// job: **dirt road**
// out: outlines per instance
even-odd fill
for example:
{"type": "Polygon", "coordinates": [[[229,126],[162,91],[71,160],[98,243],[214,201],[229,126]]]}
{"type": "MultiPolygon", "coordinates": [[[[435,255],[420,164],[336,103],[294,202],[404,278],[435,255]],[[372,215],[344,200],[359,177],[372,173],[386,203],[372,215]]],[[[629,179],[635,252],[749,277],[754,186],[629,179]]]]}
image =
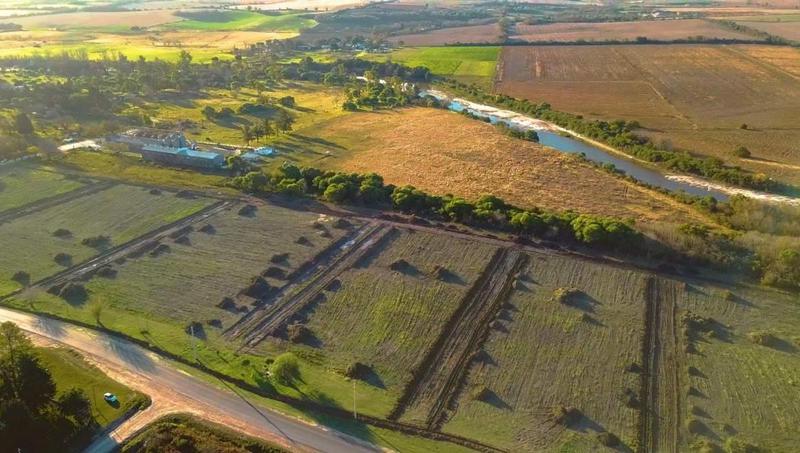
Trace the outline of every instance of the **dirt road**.
{"type": "Polygon", "coordinates": [[[171,363],[133,343],[108,335],[74,326],[70,324],[0,307],[0,322],[11,321],[24,330],[75,349],[112,378],[151,397],[153,402],[151,408],[130,419],[111,433],[96,439],[87,451],[94,453],[108,452],[147,423],[161,415],[174,412],[185,412],[239,431],[283,446],[293,451],[360,452],[380,452],[379,448],[338,432],[299,421],[248,401],[247,396],[229,386],[225,390],[181,371],[171,363]]]}

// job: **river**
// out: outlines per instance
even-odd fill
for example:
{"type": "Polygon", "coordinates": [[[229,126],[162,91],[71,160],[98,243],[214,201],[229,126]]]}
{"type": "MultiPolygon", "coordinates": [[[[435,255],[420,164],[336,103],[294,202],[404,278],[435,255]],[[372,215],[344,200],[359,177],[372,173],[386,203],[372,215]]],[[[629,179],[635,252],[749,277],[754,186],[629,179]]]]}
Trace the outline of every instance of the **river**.
{"type": "Polygon", "coordinates": [[[423,90],[419,96],[430,96],[446,104],[448,109],[457,112],[468,112],[477,117],[487,119],[493,124],[502,123],[519,130],[536,130],[541,144],[566,153],[584,155],[586,159],[599,164],[610,164],[641,182],[675,192],[682,191],[695,196],[712,196],[720,201],[725,201],[735,194],[739,194],[765,201],[800,205],[800,199],[733,187],[718,183],[714,183],[692,176],[666,174],[647,164],[619,153],[613,152],[579,139],[580,135],[551,123],[514,112],[476,103],[460,98],[453,98],[443,92],[436,90],[423,90]]]}

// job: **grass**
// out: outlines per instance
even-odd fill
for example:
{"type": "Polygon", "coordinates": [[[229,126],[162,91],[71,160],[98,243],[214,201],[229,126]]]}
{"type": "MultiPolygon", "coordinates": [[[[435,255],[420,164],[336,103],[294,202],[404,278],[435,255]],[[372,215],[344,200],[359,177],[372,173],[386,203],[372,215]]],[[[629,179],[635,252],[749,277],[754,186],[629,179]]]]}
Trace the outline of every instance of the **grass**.
{"type": "Polygon", "coordinates": [[[267,14],[241,10],[210,10],[208,11],[195,11],[183,12],[178,15],[187,18],[186,20],[167,25],[168,28],[203,31],[243,30],[265,31],[274,32],[281,31],[298,32],[307,28],[312,28],[317,22],[301,13],[267,14]]]}
{"type": "Polygon", "coordinates": [[[182,189],[213,189],[223,192],[230,192],[224,186],[226,177],[221,175],[199,173],[195,171],[151,165],[146,163],[136,154],[126,154],[80,151],[70,153],[60,160],[56,161],[59,165],[100,177],[117,179],[145,184],[151,184],[182,189]]]}
{"type": "MultiPolygon", "coordinates": [[[[421,352],[429,348],[471,285],[491,258],[494,247],[441,237],[426,233],[399,230],[391,233],[385,244],[381,244],[358,264],[339,277],[340,288],[325,291],[325,299],[307,313],[307,326],[320,346],[300,348],[298,354],[314,356],[325,368],[342,371],[355,361],[370,365],[374,374],[358,384],[373,388],[373,393],[382,397],[361,407],[360,411],[379,416],[386,416],[409,378],[409,371],[415,368],[422,358],[421,352]],[[451,281],[439,281],[431,275],[436,265],[446,268],[452,277],[451,281]],[[399,258],[405,260],[411,265],[405,273],[391,270],[390,265],[399,258]]],[[[330,393],[341,406],[348,407],[349,398],[330,393]]],[[[260,346],[268,350],[281,347],[282,343],[260,346]]]]}
{"type": "MultiPolygon", "coordinates": [[[[476,436],[486,442],[515,451],[537,451],[548,450],[568,440],[563,431],[554,427],[548,418],[552,407],[560,405],[576,407],[594,424],[616,434],[630,445],[637,438],[637,413],[623,405],[620,396],[626,388],[638,389],[638,375],[625,372],[625,366],[640,360],[645,274],[588,263],[573,258],[532,255],[520,281],[521,286],[512,293],[507,306],[498,316],[501,326],[494,327],[483,349],[485,358],[473,361],[456,413],[444,427],[445,432],[476,436]],[[563,287],[576,287],[582,292],[568,304],[561,304],[552,300],[554,291],[563,287]],[[470,398],[470,388],[488,387],[488,397],[478,400],[470,398]],[[579,319],[584,312],[595,321],[587,322],[579,319]]],[[[586,429],[589,435],[597,428],[586,429]]]]}
{"type": "Polygon", "coordinates": [[[35,282],[64,268],[53,260],[56,255],[62,253],[70,254],[73,265],[82,262],[99,253],[99,251],[80,242],[85,239],[102,235],[110,237],[110,245],[122,244],[174,219],[176,213],[187,214],[198,210],[209,203],[209,199],[190,199],[180,198],[168,192],[158,196],[150,194],[146,188],[118,185],[32,214],[19,217],[0,226],[0,246],[16,253],[0,255],[0,268],[4,285],[9,285],[13,274],[18,271],[26,271],[30,276],[31,282],[35,282]],[[59,229],[65,229],[70,233],[67,237],[57,238],[52,234],[59,229]]]}
{"type": "MultiPolygon", "coordinates": [[[[202,97],[191,99],[182,99],[178,102],[162,102],[145,104],[142,108],[146,114],[159,121],[175,122],[185,120],[191,120],[195,125],[185,131],[187,137],[194,140],[218,143],[245,145],[242,136],[242,127],[246,125],[252,126],[263,122],[264,117],[247,114],[237,114],[227,119],[209,120],[202,115],[202,110],[206,105],[219,109],[227,107],[235,111],[244,103],[258,103],[258,93],[251,89],[242,89],[237,92],[226,90],[206,90],[202,97]]],[[[319,122],[344,114],[340,106],[343,100],[343,95],[340,90],[307,83],[296,83],[261,93],[272,98],[293,96],[297,107],[286,110],[294,117],[294,129],[310,127],[319,122]]],[[[272,136],[257,142],[253,141],[250,145],[259,145],[277,141],[280,136],[272,136]]]]}
{"type": "Polygon", "coordinates": [[[93,417],[99,426],[104,428],[119,418],[132,407],[141,403],[145,399],[143,395],[111,379],[98,369],[84,360],[79,353],[69,349],[50,347],[42,347],[35,350],[42,363],[50,372],[56,385],[58,395],[62,394],[71,389],[76,388],[83,390],[90,402],[93,417]],[[115,407],[107,403],[103,398],[103,394],[107,392],[115,394],[120,402],[119,406],[115,407]]]}
{"type": "Polygon", "coordinates": [[[474,199],[488,192],[523,207],[537,206],[555,210],[570,209],[582,212],[633,218],[644,221],[663,220],[671,221],[697,216],[685,207],[676,206],[554,150],[506,136],[491,126],[452,112],[423,108],[409,108],[393,112],[360,112],[334,118],[298,131],[277,143],[278,148],[285,151],[280,161],[287,159],[301,164],[353,172],[375,172],[384,176],[388,182],[398,185],[409,184],[439,195],[450,193],[474,199]]]}
{"type": "Polygon", "coordinates": [[[123,55],[130,59],[137,59],[142,56],[147,60],[153,60],[158,59],[173,62],[178,60],[182,51],[187,50],[192,54],[194,62],[200,63],[209,62],[214,58],[218,58],[222,60],[234,60],[234,55],[227,51],[215,48],[202,48],[189,46],[185,47],[157,47],[144,44],[122,44],[89,42],[85,43],[56,43],[50,44],[0,48],[0,58],[16,56],[22,57],[29,56],[38,56],[59,55],[66,53],[86,54],[91,59],[98,60],[108,58],[114,58],[118,55],[123,55]]]}
{"type": "Polygon", "coordinates": [[[42,199],[71,191],[83,187],[86,181],[75,177],[69,177],[42,166],[22,163],[0,167],[0,211],[10,210],[42,199]]]}
{"type": "Polygon", "coordinates": [[[361,54],[361,58],[379,61],[391,60],[411,67],[422,66],[429,68],[435,75],[448,76],[467,82],[475,82],[483,84],[490,84],[495,74],[497,60],[501,47],[497,46],[449,46],[447,47],[416,47],[402,48],[387,54],[361,54]]]}

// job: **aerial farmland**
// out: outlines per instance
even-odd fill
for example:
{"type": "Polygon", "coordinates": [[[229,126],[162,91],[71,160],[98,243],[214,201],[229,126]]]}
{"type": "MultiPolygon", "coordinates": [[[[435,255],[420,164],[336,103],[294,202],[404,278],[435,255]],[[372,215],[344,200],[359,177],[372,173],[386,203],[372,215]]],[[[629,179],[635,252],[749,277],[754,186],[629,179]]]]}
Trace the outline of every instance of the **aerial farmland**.
{"type": "Polygon", "coordinates": [[[792,33],[799,6],[786,2],[669,5],[627,2],[287,1],[126,1],[36,2],[13,0],[0,13],[0,280],[0,451],[179,451],[470,452],[622,452],[789,453],[800,444],[800,137],[800,56],[792,33]]]}

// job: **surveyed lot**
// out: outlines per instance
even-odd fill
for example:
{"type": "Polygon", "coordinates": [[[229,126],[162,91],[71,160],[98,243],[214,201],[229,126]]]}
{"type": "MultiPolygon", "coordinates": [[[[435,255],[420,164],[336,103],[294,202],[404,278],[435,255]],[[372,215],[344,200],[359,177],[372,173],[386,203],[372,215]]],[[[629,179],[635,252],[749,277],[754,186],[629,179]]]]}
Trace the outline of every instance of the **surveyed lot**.
{"type": "Polygon", "coordinates": [[[684,40],[701,37],[706,38],[752,40],[753,36],[726,28],[713,22],[700,19],[682,20],[642,21],[630,22],[571,23],[561,23],[537,25],[517,24],[511,38],[517,40],[531,42],[542,41],[546,42],[607,41],[634,41],[641,37],[656,41],[684,40]]]}
{"type": "Polygon", "coordinates": [[[416,108],[387,113],[360,113],[339,117],[297,132],[300,136],[317,138],[305,140],[311,145],[287,156],[310,165],[355,172],[376,172],[386,178],[387,182],[399,185],[410,184],[433,193],[444,195],[458,189],[457,195],[474,199],[484,194],[491,193],[517,205],[527,207],[535,206],[557,210],[565,209],[646,220],[683,219],[691,215],[686,210],[552,149],[506,136],[487,124],[475,121],[453,112],[423,108],[416,108]]]}
{"type": "Polygon", "coordinates": [[[37,166],[19,165],[0,166],[0,212],[16,208],[46,198],[59,195],[83,187],[88,179],[68,176],[37,166]]]}
{"type": "Polygon", "coordinates": [[[489,84],[494,76],[500,47],[496,46],[450,46],[446,47],[416,47],[402,48],[394,51],[389,54],[366,54],[361,57],[381,61],[391,58],[391,60],[411,67],[422,66],[429,68],[434,74],[453,77],[468,83],[489,84]]]}
{"type": "Polygon", "coordinates": [[[4,254],[0,259],[0,269],[3,292],[17,288],[21,282],[11,280],[17,272],[27,273],[29,282],[34,282],[95,256],[104,249],[123,244],[161,226],[178,220],[197,211],[210,203],[208,199],[189,199],[177,196],[173,193],[154,195],[147,189],[133,186],[104,184],[95,191],[75,199],[11,219],[1,224],[3,248],[13,250],[14,254],[4,254]]]}
{"type": "Polygon", "coordinates": [[[597,118],[637,120],[658,140],[669,139],[676,146],[719,157],[761,172],[766,167],[732,158],[732,151],[739,146],[747,146],[755,157],[790,164],[800,163],[795,145],[800,131],[791,119],[800,114],[800,81],[795,72],[800,52],[788,52],[776,57],[773,51],[760,46],[657,45],[624,46],[591,46],[505,47],[495,88],[500,92],[541,102],[548,102],[558,109],[597,118]],[[761,54],[773,57],[761,59],[761,54]]]}
{"type": "Polygon", "coordinates": [[[464,26],[462,27],[454,27],[432,30],[424,33],[408,34],[393,36],[390,41],[408,46],[436,46],[449,45],[461,43],[479,43],[492,44],[501,42],[501,31],[498,24],[492,24],[464,26]]]}

